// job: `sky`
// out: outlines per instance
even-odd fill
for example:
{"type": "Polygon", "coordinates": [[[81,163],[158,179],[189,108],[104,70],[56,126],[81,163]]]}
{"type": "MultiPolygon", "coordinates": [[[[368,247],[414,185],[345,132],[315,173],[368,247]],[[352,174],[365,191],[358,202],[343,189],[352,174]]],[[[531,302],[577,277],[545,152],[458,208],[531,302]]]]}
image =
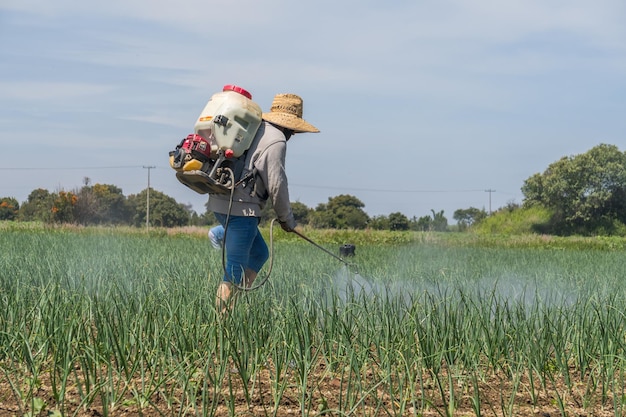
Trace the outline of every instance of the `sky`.
{"type": "Polygon", "coordinates": [[[454,210],[474,207],[488,211],[523,201],[523,181],[563,157],[579,154],[605,142],[626,151],[626,3],[622,0],[436,0],[343,1],[231,0],[109,0],[102,2],[71,0],[0,0],[0,197],[13,197],[23,204],[32,190],[42,187],[52,192],[78,190],[85,182],[117,185],[127,197],[150,186],[203,213],[207,196],[195,193],[178,182],[168,162],[168,153],[189,133],[206,102],[226,84],[236,84],[251,92],[253,100],[267,112],[276,93],[296,93],[304,99],[304,118],[322,132],[299,134],[289,141],[286,164],[291,198],[312,208],[344,193],[359,198],[370,217],[398,212],[417,218],[442,211],[452,224],[454,210]]]}

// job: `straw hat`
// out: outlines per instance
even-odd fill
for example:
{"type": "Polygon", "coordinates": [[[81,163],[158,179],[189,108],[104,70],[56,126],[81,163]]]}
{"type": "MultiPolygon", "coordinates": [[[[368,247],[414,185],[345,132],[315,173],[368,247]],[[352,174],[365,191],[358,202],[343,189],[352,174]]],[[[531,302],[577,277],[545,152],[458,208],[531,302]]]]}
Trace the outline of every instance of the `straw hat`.
{"type": "Polygon", "coordinates": [[[294,94],[277,94],[274,99],[269,113],[263,113],[262,118],[269,122],[294,131],[294,133],[301,133],[305,132],[318,133],[319,129],[302,119],[303,109],[303,103],[302,98],[294,94]]]}

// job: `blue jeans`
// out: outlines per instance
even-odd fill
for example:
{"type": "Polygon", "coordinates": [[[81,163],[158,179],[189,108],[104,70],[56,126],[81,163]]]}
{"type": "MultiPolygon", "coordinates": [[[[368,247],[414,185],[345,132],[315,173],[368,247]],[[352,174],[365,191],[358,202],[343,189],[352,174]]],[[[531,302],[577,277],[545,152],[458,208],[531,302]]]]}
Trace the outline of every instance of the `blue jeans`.
{"type": "Polygon", "coordinates": [[[258,273],[269,257],[269,253],[267,245],[262,236],[258,228],[259,218],[243,216],[235,216],[231,215],[228,219],[228,225],[226,225],[227,215],[219,213],[214,213],[216,218],[226,229],[224,246],[226,251],[226,269],[223,279],[226,282],[231,282],[239,285],[242,281],[242,277],[246,269],[250,269],[258,273]]]}

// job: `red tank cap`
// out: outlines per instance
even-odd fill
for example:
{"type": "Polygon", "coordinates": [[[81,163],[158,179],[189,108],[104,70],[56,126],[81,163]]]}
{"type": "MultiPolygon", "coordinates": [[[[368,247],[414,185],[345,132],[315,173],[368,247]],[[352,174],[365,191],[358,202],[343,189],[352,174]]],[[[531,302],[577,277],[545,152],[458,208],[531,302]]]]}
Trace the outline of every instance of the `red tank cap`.
{"type": "Polygon", "coordinates": [[[225,157],[228,158],[232,158],[234,154],[234,151],[231,149],[227,149],[225,152],[225,157]]]}
{"type": "Polygon", "coordinates": [[[233,91],[238,93],[246,97],[251,100],[252,99],[252,95],[246,90],[241,87],[234,85],[232,85],[228,84],[230,85],[226,85],[223,87],[223,91],[233,91]]]}

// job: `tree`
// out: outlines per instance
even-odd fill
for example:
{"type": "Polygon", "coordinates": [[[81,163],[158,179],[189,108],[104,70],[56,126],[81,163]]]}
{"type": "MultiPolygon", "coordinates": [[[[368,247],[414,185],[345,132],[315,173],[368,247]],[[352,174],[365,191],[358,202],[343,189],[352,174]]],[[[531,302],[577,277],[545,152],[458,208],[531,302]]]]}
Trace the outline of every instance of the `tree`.
{"type": "Polygon", "coordinates": [[[416,220],[414,218],[413,225],[414,223],[413,229],[419,231],[429,231],[433,230],[432,223],[433,223],[433,219],[429,216],[421,216],[420,218],[416,220]]]}
{"type": "Polygon", "coordinates": [[[60,191],[54,195],[53,202],[51,209],[51,220],[56,223],[73,223],[75,220],[75,208],[78,198],[73,192],[60,191]]]}
{"type": "Polygon", "coordinates": [[[47,190],[42,188],[39,188],[32,191],[29,195],[26,202],[21,206],[19,216],[20,220],[27,221],[39,221],[48,222],[52,220],[52,207],[55,196],[47,190]]]}
{"type": "Polygon", "coordinates": [[[298,201],[291,203],[292,212],[297,223],[301,225],[305,225],[309,223],[309,215],[313,210],[304,204],[298,201]]]}
{"type": "Polygon", "coordinates": [[[435,211],[431,209],[432,214],[433,216],[431,226],[433,231],[447,231],[448,223],[447,219],[444,215],[444,209],[439,212],[435,212],[435,211]]]}
{"type": "Polygon", "coordinates": [[[483,208],[482,210],[472,207],[466,209],[459,209],[454,212],[453,217],[457,221],[460,231],[464,231],[473,224],[478,222],[487,217],[487,213],[483,208]]]}
{"type": "Polygon", "coordinates": [[[383,215],[378,215],[380,216],[376,216],[372,217],[368,223],[368,227],[369,227],[375,230],[389,230],[390,226],[389,225],[389,219],[388,217],[383,215]]]}
{"type": "MultiPolygon", "coordinates": [[[[162,227],[172,227],[188,225],[190,220],[190,214],[183,204],[177,203],[175,199],[151,188],[150,191],[150,215],[149,220],[151,225],[162,227]]],[[[147,197],[147,189],[135,195],[128,196],[129,205],[134,209],[134,215],[132,221],[135,226],[140,227],[146,223],[147,211],[146,207],[147,197]]]]}
{"type": "Polygon", "coordinates": [[[613,145],[601,144],[591,149],[586,153],[563,158],[549,165],[543,174],[535,174],[527,179],[521,189],[525,198],[523,203],[525,207],[540,205],[553,211],[552,225],[554,233],[563,234],[581,233],[586,234],[598,233],[611,234],[626,224],[626,155],[613,145]]]}
{"type": "Polygon", "coordinates": [[[320,204],[316,207],[315,212],[311,214],[311,223],[314,227],[344,229],[350,228],[357,229],[363,229],[368,225],[369,217],[363,210],[364,205],[358,198],[348,195],[340,195],[335,197],[329,198],[328,203],[324,204],[320,204]]]}
{"type": "Polygon", "coordinates": [[[395,231],[408,230],[409,228],[409,219],[403,214],[399,212],[394,212],[389,215],[389,230],[395,231]]]}
{"type": "Polygon", "coordinates": [[[319,203],[309,217],[310,223],[313,227],[318,228],[331,228],[333,223],[332,212],[327,208],[327,204],[323,203],[319,203]]]}
{"type": "Polygon", "coordinates": [[[85,184],[77,193],[78,200],[76,206],[76,220],[82,224],[130,224],[131,218],[130,208],[128,202],[121,189],[114,185],[102,184],[96,184],[92,186],[85,184]]]}
{"type": "Polygon", "coordinates": [[[5,197],[0,200],[0,220],[14,220],[17,218],[19,211],[19,205],[18,201],[14,198],[10,197],[5,197]]]}

